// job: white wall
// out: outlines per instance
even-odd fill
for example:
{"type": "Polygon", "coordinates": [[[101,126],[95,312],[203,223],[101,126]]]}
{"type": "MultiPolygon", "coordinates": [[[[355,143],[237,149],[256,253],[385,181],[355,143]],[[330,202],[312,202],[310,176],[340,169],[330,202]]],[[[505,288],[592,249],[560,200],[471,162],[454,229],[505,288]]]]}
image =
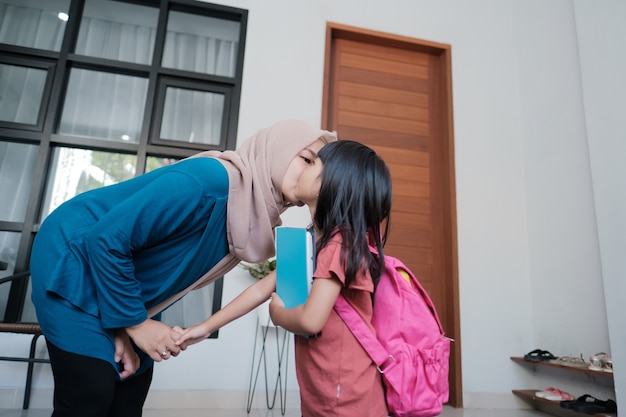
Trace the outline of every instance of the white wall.
{"type": "MultiPolygon", "coordinates": [[[[240,141],[258,129],[284,118],[299,118],[318,125],[321,118],[325,24],[329,21],[452,45],[452,57],[464,401],[467,407],[522,407],[511,394],[512,388],[543,388],[543,382],[508,358],[540,347],[561,355],[626,352],[626,341],[616,319],[624,316],[624,260],[617,251],[624,246],[624,186],[624,131],[618,123],[623,119],[624,30],[620,26],[626,17],[623,1],[588,2],[577,0],[473,0],[395,0],[387,1],[359,0],[294,2],[287,0],[232,0],[219,3],[249,9],[249,17],[239,129],[240,141]]],[[[252,358],[255,317],[251,314],[221,330],[219,338],[192,347],[180,357],[157,365],[148,406],[160,407],[202,403],[244,408],[252,358]]],[[[12,364],[0,363],[0,402],[11,399],[17,408],[22,400],[3,396],[2,387],[20,387],[23,373],[12,364]]],[[[224,303],[231,299],[253,281],[238,269],[225,277],[224,303]]],[[[49,404],[50,374],[47,365],[37,373],[33,404],[49,404]]],[[[297,406],[297,387],[291,361],[288,374],[289,406],[297,406]]],[[[306,223],[307,211],[289,212],[289,224],[306,223]]],[[[8,343],[14,351],[18,342],[14,337],[8,343]]]]}
{"type": "Polygon", "coordinates": [[[615,387],[619,406],[623,409],[626,405],[626,336],[623,319],[626,315],[626,305],[624,301],[626,294],[626,257],[623,252],[626,247],[626,166],[626,131],[624,127],[624,115],[626,96],[626,54],[623,47],[626,41],[626,3],[619,0],[611,0],[597,4],[579,0],[575,0],[576,21],[585,107],[585,117],[595,205],[599,234],[600,254],[604,284],[604,290],[610,337],[610,348],[615,365],[615,387]]]}
{"type": "Polygon", "coordinates": [[[544,2],[533,0],[514,7],[519,78],[518,83],[524,163],[525,190],[529,244],[534,333],[538,345],[553,352],[571,356],[588,355],[609,349],[597,234],[585,124],[573,6],[569,1],[544,2]],[[587,329],[581,338],[580,323],[588,320],[599,324],[587,329]],[[529,5],[542,3],[541,14],[536,13],[538,9],[529,5]],[[553,337],[556,328],[560,337],[553,337]],[[533,26],[533,31],[522,30],[533,26]]]}

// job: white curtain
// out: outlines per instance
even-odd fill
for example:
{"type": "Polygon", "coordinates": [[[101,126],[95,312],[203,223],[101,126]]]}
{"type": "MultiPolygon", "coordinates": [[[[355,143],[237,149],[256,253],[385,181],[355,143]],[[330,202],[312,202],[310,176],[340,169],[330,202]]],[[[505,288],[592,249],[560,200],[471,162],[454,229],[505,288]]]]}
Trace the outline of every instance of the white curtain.
{"type": "Polygon", "coordinates": [[[161,126],[160,137],[164,139],[179,140],[191,143],[196,143],[218,145],[221,135],[221,123],[225,99],[224,95],[208,92],[194,91],[180,88],[168,87],[164,107],[164,115],[161,126]]]}
{"type": "Polygon", "coordinates": [[[113,21],[109,21],[91,17],[83,17],[75,51],[78,54],[86,55],[140,64],[150,64],[152,59],[156,30],[151,27],[113,21]]]}
{"type": "Polygon", "coordinates": [[[34,145],[30,145],[8,142],[0,142],[0,193],[1,197],[0,210],[0,221],[8,221],[23,222],[26,210],[29,196],[32,186],[38,151],[38,147],[34,145]]]}
{"type": "Polygon", "coordinates": [[[47,74],[46,70],[25,67],[0,63],[0,120],[34,125],[37,121],[47,74]]]}
{"type": "Polygon", "coordinates": [[[147,79],[120,74],[115,74],[77,68],[72,68],[59,129],[59,133],[72,135],[106,139],[117,141],[127,141],[137,143],[139,139],[148,85],[147,79]]]}
{"type": "MultiPolygon", "coordinates": [[[[23,222],[32,186],[37,158],[38,146],[7,142],[0,142],[0,221],[23,222]]],[[[7,263],[7,268],[0,271],[0,277],[5,277],[13,274],[21,234],[12,232],[0,232],[0,261],[7,263]]],[[[3,284],[0,288],[0,315],[5,312],[10,286],[3,284]]],[[[28,298],[25,308],[32,314],[32,307],[28,298]]]]}
{"type": "MultiPolygon", "coordinates": [[[[20,46],[56,51],[60,50],[66,23],[58,18],[57,13],[42,8],[43,4],[30,0],[9,1],[3,0],[0,4],[0,42],[20,46]]],[[[67,10],[68,1],[56,1],[46,0],[46,8],[53,6],[59,10],[67,10]]]]}

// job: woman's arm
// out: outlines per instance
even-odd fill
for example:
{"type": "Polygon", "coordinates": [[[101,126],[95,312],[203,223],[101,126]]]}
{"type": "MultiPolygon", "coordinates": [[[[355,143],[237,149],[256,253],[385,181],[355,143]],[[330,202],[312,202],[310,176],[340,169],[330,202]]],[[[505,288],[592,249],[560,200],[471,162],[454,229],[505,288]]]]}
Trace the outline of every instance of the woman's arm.
{"type": "Polygon", "coordinates": [[[182,333],[181,337],[177,340],[176,344],[180,345],[185,342],[189,345],[194,344],[207,338],[213,332],[251,311],[268,299],[275,290],[276,286],[276,278],[275,271],[273,271],[265,277],[249,287],[224,307],[201,323],[188,328],[182,333]]]}
{"type": "Polygon", "coordinates": [[[314,279],[309,297],[305,303],[299,306],[290,309],[286,309],[283,302],[277,294],[272,294],[272,301],[269,306],[270,316],[275,324],[295,334],[308,335],[318,334],[325,325],[342,288],[341,282],[335,278],[328,279],[314,279]]]}

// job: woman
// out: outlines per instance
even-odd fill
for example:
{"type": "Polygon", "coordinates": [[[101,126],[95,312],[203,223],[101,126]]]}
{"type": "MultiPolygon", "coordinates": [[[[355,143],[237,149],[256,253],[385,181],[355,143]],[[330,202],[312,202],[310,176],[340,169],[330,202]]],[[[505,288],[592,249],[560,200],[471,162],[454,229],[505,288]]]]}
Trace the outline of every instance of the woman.
{"type": "Polygon", "coordinates": [[[178,355],[187,346],[175,344],[181,332],[151,318],[189,291],[208,284],[235,266],[239,261],[258,262],[272,256],[274,251],[273,228],[280,224],[280,215],[287,207],[304,204],[294,194],[302,170],[317,158],[317,152],[323,145],[336,139],[335,134],[292,120],[280,122],[253,135],[236,151],[209,151],[121,183],[83,193],[63,204],[47,217],[36,236],[31,256],[32,296],[38,318],[47,341],[55,383],[53,416],[140,416],[151,381],[153,362],[178,355]]]}

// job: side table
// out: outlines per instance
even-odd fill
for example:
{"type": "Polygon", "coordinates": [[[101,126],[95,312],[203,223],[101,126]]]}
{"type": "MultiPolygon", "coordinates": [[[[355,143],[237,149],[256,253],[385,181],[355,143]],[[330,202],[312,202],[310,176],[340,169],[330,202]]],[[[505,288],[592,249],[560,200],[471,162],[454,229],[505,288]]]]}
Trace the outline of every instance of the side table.
{"type": "Polygon", "coordinates": [[[274,325],[269,316],[268,308],[268,304],[262,304],[257,308],[258,316],[254,339],[253,357],[249,385],[247,403],[247,412],[250,413],[261,368],[262,365],[265,382],[266,392],[266,404],[268,409],[274,409],[277,393],[280,397],[281,414],[285,415],[286,409],[287,372],[288,357],[284,354],[288,352],[290,333],[281,327],[274,325]],[[268,343],[272,337],[277,342],[275,347],[277,362],[276,378],[274,382],[273,394],[270,394],[270,390],[267,359],[268,351],[268,343]],[[260,350],[257,357],[257,348],[259,335],[261,340],[260,346],[260,350]],[[268,340],[268,335],[273,328],[273,334],[268,340]]]}

